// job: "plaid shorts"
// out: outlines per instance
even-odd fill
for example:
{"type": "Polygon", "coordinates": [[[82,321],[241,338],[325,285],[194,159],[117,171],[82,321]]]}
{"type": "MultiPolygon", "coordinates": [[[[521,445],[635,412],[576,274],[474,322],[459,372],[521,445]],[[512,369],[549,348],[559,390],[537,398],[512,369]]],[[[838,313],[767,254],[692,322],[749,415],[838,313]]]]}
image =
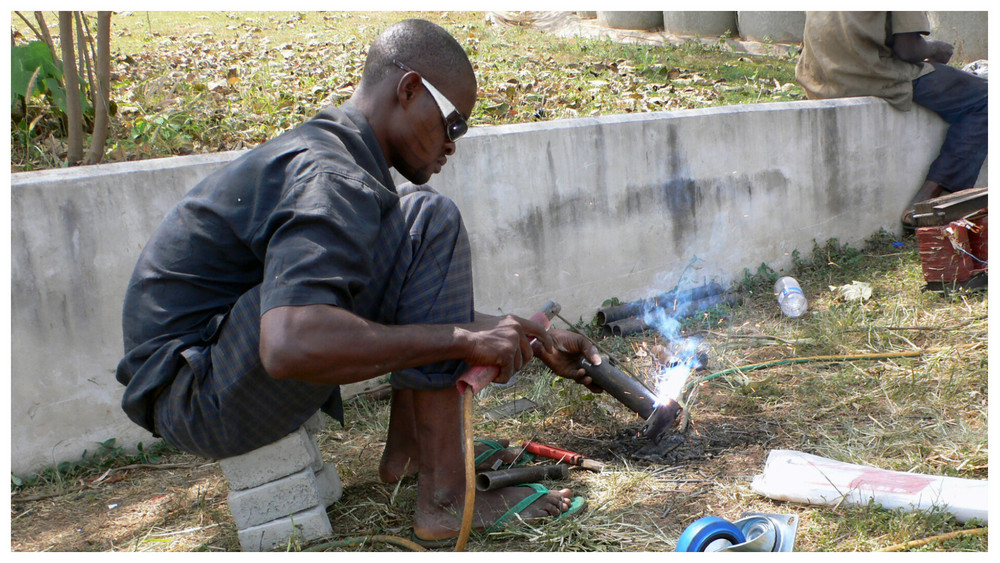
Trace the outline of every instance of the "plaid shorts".
{"type": "MultiPolygon", "coordinates": [[[[156,400],[154,411],[155,431],[174,447],[212,459],[242,454],[275,441],[295,430],[320,408],[343,422],[339,386],[271,378],[260,364],[260,289],[258,285],[240,298],[224,320],[215,343],[206,347],[188,348],[181,353],[186,361],[171,385],[156,400]]],[[[374,255],[372,286],[357,296],[354,313],[382,324],[412,324],[465,323],[474,320],[471,257],[467,235],[458,210],[452,201],[428,188],[408,184],[399,187],[400,205],[384,219],[374,255]]],[[[439,389],[452,386],[467,366],[459,359],[392,373],[389,382],[398,389],[439,389]]]]}

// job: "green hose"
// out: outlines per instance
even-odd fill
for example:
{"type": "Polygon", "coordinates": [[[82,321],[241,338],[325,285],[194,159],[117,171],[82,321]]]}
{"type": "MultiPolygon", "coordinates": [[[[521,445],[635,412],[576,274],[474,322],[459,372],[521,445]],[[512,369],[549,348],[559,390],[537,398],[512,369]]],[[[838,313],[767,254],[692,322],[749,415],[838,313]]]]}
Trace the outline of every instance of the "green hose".
{"type": "Polygon", "coordinates": [[[748,371],[782,365],[804,363],[817,361],[836,362],[859,360],[882,359],[919,356],[937,350],[918,350],[902,352],[869,354],[815,356],[790,358],[731,368],[713,373],[701,378],[690,381],[683,387],[682,393],[698,384],[739,371],[748,371]]]}

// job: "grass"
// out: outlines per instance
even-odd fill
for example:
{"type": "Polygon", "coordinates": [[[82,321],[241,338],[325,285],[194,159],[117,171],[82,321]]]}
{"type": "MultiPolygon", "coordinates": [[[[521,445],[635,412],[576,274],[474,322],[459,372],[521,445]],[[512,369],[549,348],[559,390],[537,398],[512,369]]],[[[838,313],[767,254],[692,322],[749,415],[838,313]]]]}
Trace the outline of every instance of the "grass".
{"type": "MultiPolygon", "coordinates": [[[[641,421],[609,396],[592,394],[532,363],[511,388],[489,388],[479,395],[474,414],[476,436],[509,437],[516,445],[534,437],[606,462],[603,474],[574,470],[567,485],[588,499],[588,511],[558,524],[508,528],[489,535],[473,534],[469,551],[672,551],[683,528],[701,516],[716,515],[735,521],[745,512],[796,513],[799,517],[796,551],[873,551],[904,542],[980,527],[982,522],[959,523],[942,511],[905,513],[876,505],[827,507],[772,501],[753,492],[749,485],[772,449],[794,449],[843,461],[894,470],[977,479],[988,479],[987,293],[923,293],[919,256],[912,236],[899,241],[879,232],[863,248],[848,248],[834,241],[818,244],[808,256],[797,257],[792,271],[809,297],[810,311],[799,320],[782,317],[770,289],[778,273],[764,266],[738,284],[745,298],[739,307],[720,306],[683,321],[683,336],[701,339],[709,354],[709,370],[695,373],[703,377],[734,367],[815,355],[922,353],[918,356],[863,360],[787,363],[754,370],[741,369],[703,382],[685,399],[690,417],[682,446],[659,461],[636,457],[634,435],[641,421]],[[540,407],[511,419],[485,420],[482,412],[518,397],[533,399],[540,407]],[[831,288],[856,280],[872,284],[872,298],[863,302],[843,302],[831,288]]],[[[167,448],[155,452],[181,469],[156,471],[146,466],[113,472],[120,478],[97,481],[109,465],[95,464],[13,487],[12,550],[83,549],[54,531],[56,515],[72,515],[64,530],[95,522],[81,534],[93,551],[238,550],[235,530],[225,504],[227,488],[216,466],[167,448]],[[166,495],[165,507],[148,508],[149,499],[166,495]],[[120,502],[117,516],[104,508],[120,502]],[[15,501],[48,494],[43,501],[15,501]]],[[[347,403],[347,426],[329,425],[319,436],[320,450],[338,466],[345,490],[342,500],[328,509],[335,530],[331,540],[378,535],[408,536],[417,492],[412,478],[392,486],[378,483],[377,466],[387,428],[388,403],[360,398],[347,403]]],[[[637,352],[661,337],[650,334],[599,340],[600,345],[638,375],[650,373],[650,358],[637,352]]],[[[910,549],[914,551],[988,551],[986,534],[939,539],[910,549]]],[[[326,545],[325,541],[290,545],[291,550],[406,551],[395,544],[326,545]]],[[[596,326],[583,317],[576,327],[597,338],[596,326]]],[[[113,456],[118,467],[137,460],[113,456]]]]}
{"type": "MultiPolygon", "coordinates": [[[[476,67],[480,96],[469,123],[480,126],[624,113],[685,109],[732,104],[803,99],[803,93],[794,80],[794,57],[753,57],[732,52],[716,44],[705,45],[692,40],[680,45],[640,45],[581,38],[562,38],[527,27],[494,25],[480,12],[163,12],[116,12],[112,19],[112,99],[116,108],[104,161],[132,160],[253,147],[306,120],[327,105],[345,102],[359,80],[368,43],[385,27],[405,17],[422,17],[443,25],[462,43],[476,67]]],[[[62,166],[61,124],[44,98],[31,99],[24,124],[41,115],[29,136],[12,126],[12,172],[62,166]]],[[[12,17],[12,27],[21,33],[18,44],[35,38],[19,18],[12,17]]],[[[54,13],[46,13],[49,24],[57,20],[54,13]]]]}

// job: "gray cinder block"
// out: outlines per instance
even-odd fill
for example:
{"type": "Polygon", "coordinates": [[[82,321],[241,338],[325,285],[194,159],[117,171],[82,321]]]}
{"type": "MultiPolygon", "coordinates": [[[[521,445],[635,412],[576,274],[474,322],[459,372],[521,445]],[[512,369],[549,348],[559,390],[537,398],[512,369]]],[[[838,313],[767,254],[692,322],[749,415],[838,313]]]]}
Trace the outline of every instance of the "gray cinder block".
{"type": "Polygon", "coordinates": [[[242,551],[250,552],[269,551],[286,546],[293,537],[303,543],[332,535],[332,527],[324,507],[320,505],[294,514],[290,516],[238,531],[238,536],[242,551]]]}
{"type": "Polygon", "coordinates": [[[302,426],[309,435],[316,435],[324,428],[328,421],[329,416],[318,409],[311,417],[304,422],[302,426]]]}
{"type": "MultiPolygon", "coordinates": [[[[326,507],[326,495],[321,494],[321,490],[330,488],[325,482],[323,488],[318,484],[317,473],[309,467],[297,473],[250,489],[230,491],[228,498],[228,504],[238,529],[245,529],[282,518],[318,505],[326,507]]],[[[324,481],[329,481],[324,474],[324,481]]]]}
{"type": "Polygon", "coordinates": [[[330,506],[342,497],[343,488],[336,465],[331,462],[327,462],[322,469],[315,473],[316,485],[324,506],[330,506]]]}
{"type": "Polygon", "coordinates": [[[323,463],[321,455],[315,442],[305,429],[301,427],[296,431],[273,443],[244,454],[220,460],[220,466],[232,490],[239,490],[252,488],[298,472],[308,467],[315,471],[322,469],[323,463]]]}

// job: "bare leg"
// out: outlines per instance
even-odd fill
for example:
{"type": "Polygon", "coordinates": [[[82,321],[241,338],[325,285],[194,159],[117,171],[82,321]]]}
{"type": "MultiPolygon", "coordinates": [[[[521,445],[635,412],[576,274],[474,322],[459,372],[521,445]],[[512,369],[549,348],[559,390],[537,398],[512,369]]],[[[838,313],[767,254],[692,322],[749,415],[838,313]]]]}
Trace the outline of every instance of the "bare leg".
{"type": "Polygon", "coordinates": [[[379,467],[379,476],[382,481],[388,483],[394,483],[407,475],[416,474],[419,460],[417,446],[416,421],[414,416],[413,397],[413,391],[393,389],[391,399],[390,415],[387,439],[379,467]]]}
{"type": "MultiPolygon", "coordinates": [[[[416,422],[413,403],[413,391],[393,389],[390,417],[386,444],[379,467],[379,476],[382,482],[394,483],[406,476],[416,474],[419,466],[419,452],[417,447],[416,422]]],[[[514,461],[520,451],[513,449],[505,449],[483,461],[477,469],[490,469],[495,460],[499,459],[508,464],[514,461]]],[[[487,450],[487,446],[477,444],[475,456],[487,450]]],[[[509,444],[509,440],[496,440],[505,447],[509,444]]]]}
{"type": "MultiPolygon", "coordinates": [[[[413,402],[419,458],[417,506],[414,518],[414,533],[421,539],[434,540],[454,537],[458,534],[464,502],[465,484],[461,398],[454,388],[433,391],[413,391],[413,402]]],[[[511,487],[488,492],[477,492],[475,499],[473,526],[478,530],[484,530],[506,512],[508,508],[534,492],[527,487],[511,487]]],[[[536,501],[521,513],[522,519],[531,520],[555,516],[568,510],[573,492],[567,488],[550,493],[536,501]]]]}

